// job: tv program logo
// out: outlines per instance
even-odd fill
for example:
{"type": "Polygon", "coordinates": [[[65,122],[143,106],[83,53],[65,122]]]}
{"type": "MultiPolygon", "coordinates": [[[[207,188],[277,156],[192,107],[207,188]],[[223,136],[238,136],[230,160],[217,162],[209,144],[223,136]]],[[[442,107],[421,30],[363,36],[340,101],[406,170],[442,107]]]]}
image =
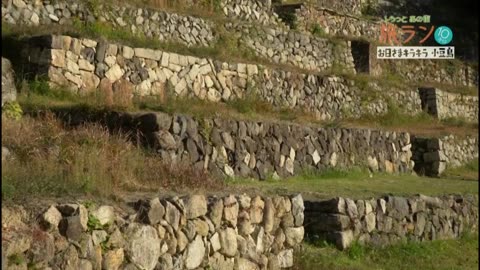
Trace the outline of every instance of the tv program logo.
{"type": "Polygon", "coordinates": [[[430,15],[416,16],[385,17],[384,21],[380,26],[380,31],[379,40],[381,44],[387,44],[391,46],[377,46],[377,59],[454,59],[454,47],[450,46],[444,46],[451,42],[453,38],[453,32],[449,27],[445,26],[436,27],[430,23],[430,15]],[[423,46],[426,41],[432,38],[441,46],[423,46]],[[412,43],[418,43],[418,46],[411,46],[412,43]]]}
{"type": "Polygon", "coordinates": [[[453,33],[451,29],[449,27],[445,26],[440,26],[435,30],[434,37],[436,42],[441,45],[444,45],[448,44],[452,41],[453,37],[453,33]]]}

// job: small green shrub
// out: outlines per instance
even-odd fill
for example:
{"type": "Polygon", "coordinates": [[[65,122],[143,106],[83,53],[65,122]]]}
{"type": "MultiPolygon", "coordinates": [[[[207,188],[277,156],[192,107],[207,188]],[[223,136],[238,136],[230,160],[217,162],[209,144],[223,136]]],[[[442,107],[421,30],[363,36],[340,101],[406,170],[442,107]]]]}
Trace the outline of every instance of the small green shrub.
{"type": "Polygon", "coordinates": [[[9,118],[13,119],[18,120],[22,117],[23,113],[23,111],[19,103],[15,101],[13,102],[6,102],[2,108],[2,114],[9,118]]]}
{"type": "Polygon", "coordinates": [[[204,137],[208,144],[211,144],[211,132],[213,127],[212,126],[209,122],[204,119],[206,118],[201,118],[197,120],[199,120],[200,134],[204,137]]]}
{"type": "Polygon", "coordinates": [[[69,100],[74,101],[78,99],[74,93],[65,88],[52,88],[49,84],[47,80],[42,78],[38,78],[29,82],[28,84],[29,91],[25,94],[35,94],[51,98],[58,100],[67,101],[69,100]]]}
{"type": "Polygon", "coordinates": [[[106,226],[102,225],[99,219],[93,215],[91,214],[89,214],[88,218],[87,227],[89,231],[97,230],[101,230],[105,228],[106,226]]]}

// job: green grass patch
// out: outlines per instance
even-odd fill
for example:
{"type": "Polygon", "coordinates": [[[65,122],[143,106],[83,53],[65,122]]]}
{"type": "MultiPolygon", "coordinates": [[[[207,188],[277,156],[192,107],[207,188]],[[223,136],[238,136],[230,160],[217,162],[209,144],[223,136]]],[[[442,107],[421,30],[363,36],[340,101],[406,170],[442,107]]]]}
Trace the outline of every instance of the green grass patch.
{"type": "Polygon", "coordinates": [[[257,190],[269,194],[288,194],[300,192],[306,197],[325,198],[331,198],[339,195],[358,199],[365,198],[377,197],[389,194],[401,196],[408,196],[416,194],[422,194],[434,196],[453,193],[454,194],[478,194],[478,181],[465,181],[449,178],[431,178],[405,174],[401,174],[395,175],[383,173],[376,173],[372,175],[367,171],[359,169],[345,170],[328,169],[323,172],[305,172],[297,176],[279,180],[269,179],[262,181],[238,178],[227,182],[231,187],[242,190],[257,190]]]}
{"type": "Polygon", "coordinates": [[[443,177],[455,178],[463,180],[467,180],[478,181],[479,166],[479,162],[478,158],[475,159],[462,166],[458,167],[451,168],[447,167],[447,168],[443,173],[443,177]]]}
{"type": "Polygon", "coordinates": [[[355,244],[345,251],[340,251],[330,245],[304,244],[302,250],[296,253],[294,269],[310,270],[311,269],[351,270],[392,269],[406,270],[415,269],[452,269],[456,270],[465,269],[478,269],[478,234],[468,233],[458,239],[452,240],[439,240],[428,242],[411,242],[394,244],[394,245],[382,248],[378,248],[367,246],[362,246],[355,244]]]}

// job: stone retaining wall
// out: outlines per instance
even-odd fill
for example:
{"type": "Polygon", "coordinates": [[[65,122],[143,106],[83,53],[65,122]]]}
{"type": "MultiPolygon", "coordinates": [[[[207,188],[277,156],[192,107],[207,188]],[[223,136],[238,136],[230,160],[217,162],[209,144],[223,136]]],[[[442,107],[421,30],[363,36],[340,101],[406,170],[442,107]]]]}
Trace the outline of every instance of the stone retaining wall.
{"type": "Polygon", "coordinates": [[[90,22],[106,22],[117,28],[135,33],[141,33],[148,37],[157,38],[162,41],[174,41],[182,43],[188,46],[213,46],[214,36],[212,29],[212,22],[208,22],[203,19],[191,16],[187,16],[146,8],[139,8],[123,3],[120,5],[115,5],[99,3],[98,6],[88,5],[83,1],[69,0],[53,1],[55,2],[44,0],[40,1],[34,0],[10,0],[6,1],[2,1],[2,21],[12,24],[25,25],[50,25],[54,24],[67,25],[71,24],[75,21],[90,22]]]}
{"type": "MultiPolygon", "coordinates": [[[[148,37],[153,37],[163,41],[175,41],[191,46],[213,46],[217,36],[214,32],[214,22],[195,17],[182,15],[146,8],[137,8],[127,5],[118,6],[100,3],[98,7],[93,7],[77,1],[63,0],[55,4],[45,1],[36,2],[32,1],[17,0],[2,2],[2,21],[12,24],[43,25],[54,24],[72,24],[75,20],[91,22],[106,22],[120,29],[135,33],[139,32],[148,37]]],[[[331,67],[333,62],[337,61],[344,64],[344,66],[353,68],[353,62],[350,51],[346,43],[342,52],[334,55],[332,49],[333,45],[330,41],[286,30],[286,27],[277,24],[272,28],[258,28],[244,25],[240,27],[236,25],[232,30],[231,23],[227,23],[227,29],[241,35],[240,41],[253,49],[257,55],[269,59],[273,59],[274,63],[290,64],[302,68],[318,71],[326,70],[331,67]],[[272,32],[274,36],[269,36],[272,32]],[[311,40],[313,44],[309,44],[311,40]]],[[[246,11],[249,15],[250,6],[245,4],[257,5],[257,1],[240,1],[236,0],[223,2],[225,9],[246,11]]],[[[245,16],[235,15],[243,20],[245,16]]]]}
{"type": "Polygon", "coordinates": [[[3,266],[18,264],[15,269],[24,269],[33,265],[38,269],[127,269],[131,270],[140,269],[150,270],[157,269],[169,270],[174,269],[216,269],[220,270],[237,269],[283,269],[293,266],[293,251],[302,242],[304,234],[303,221],[304,206],[302,196],[282,197],[250,197],[246,195],[207,198],[202,195],[191,195],[184,197],[143,199],[131,204],[131,208],[126,209],[83,202],[63,204],[55,204],[45,208],[42,213],[33,213],[33,217],[28,215],[22,206],[2,207],[2,262],[3,266]]]}
{"type": "Polygon", "coordinates": [[[314,3],[317,7],[328,9],[332,10],[339,13],[355,15],[359,15],[361,14],[361,10],[362,0],[315,0],[314,3]]]}
{"type": "Polygon", "coordinates": [[[222,62],[154,50],[117,45],[86,39],[78,39],[65,36],[45,36],[26,40],[23,55],[24,60],[28,60],[23,67],[34,74],[46,74],[53,84],[67,86],[81,94],[99,88],[122,84],[132,88],[134,93],[140,96],[153,95],[165,96],[169,94],[177,96],[187,96],[217,102],[222,102],[245,97],[257,93],[260,98],[276,106],[303,110],[315,114],[318,119],[332,119],[346,117],[359,117],[364,114],[383,115],[388,109],[388,98],[392,98],[405,112],[415,114],[421,111],[420,100],[416,91],[393,90],[387,93],[379,87],[370,89],[368,95],[362,93],[352,80],[344,77],[332,76],[311,75],[286,71],[279,69],[271,69],[261,65],[222,62]],[[374,99],[369,98],[373,95],[374,99]]]}
{"type": "MultiPolygon", "coordinates": [[[[179,42],[189,46],[206,46],[213,47],[219,37],[218,30],[224,27],[233,35],[237,35],[238,41],[251,48],[256,55],[269,60],[273,63],[279,63],[286,64],[312,71],[328,71],[333,66],[340,68],[344,71],[355,72],[350,41],[340,41],[334,42],[328,39],[317,37],[310,34],[289,30],[285,25],[277,23],[272,25],[256,27],[253,20],[246,25],[238,22],[229,22],[224,25],[216,25],[214,21],[146,8],[139,8],[123,4],[121,6],[108,4],[87,5],[83,2],[68,0],[62,0],[52,3],[46,0],[39,1],[33,0],[2,1],[2,21],[10,24],[25,25],[35,25],[72,24],[82,22],[104,22],[118,29],[138,33],[167,42],[179,42]]],[[[461,85],[478,85],[478,72],[472,67],[459,67],[445,68],[437,62],[428,60],[403,62],[383,60],[371,65],[370,70],[373,75],[379,75],[385,70],[401,76],[406,80],[422,82],[426,80],[461,85]]],[[[317,22],[332,34],[345,33],[365,37],[374,37],[376,27],[360,19],[332,13],[321,9],[317,11],[313,7],[311,15],[301,13],[305,26],[317,22]],[[316,16],[316,12],[326,12],[332,14],[323,16],[316,16]]],[[[249,10],[250,5],[266,8],[271,5],[260,1],[225,0],[224,6],[236,10],[249,10]]],[[[240,15],[241,21],[247,20],[240,15]]],[[[371,50],[375,54],[374,45],[371,50]]]]}
{"type": "Polygon", "coordinates": [[[121,129],[128,134],[141,134],[140,138],[134,136],[132,140],[142,142],[157,152],[164,161],[192,166],[200,170],[204,169],[215,175],[230,177],[236,176],[263,179],[272,178],[277,179],[299,174],[305,171],[320,171],[330,168],[348,169],[353,167],[368,168],[373,172],[402,173],[411,173],[414,165],[410,159],[412,155],[409,134],[365,129],[327,128],[310,127],[305,125],[299,125],[268,122],[259,122],[214,118],[194,118],[182,115],[171,115],[159,112],[133,114],[112,112],[98,115],[93,118],[82,112],[69,112],[59,117],[69,120],[72,125],[81,124],[85,121],[102,123],[112,130],[121,129]]]}
{"type": "MultiPolygon", "coordinates": [[[[465,63],[461,64],[446,64],[441,61],[449,61],[447,60],[437,61],[429,59],[415,60],[401,60],[377,59],[372,65],[371,70],[373,75],[378,76],[386,72],[400,76],[403,79],[407,81],[418,82],[437,82],[445,84],[463,86],[478,86],[478,70],[472,66],[465,63]]],[[[372,45],[372,49],[371,53],[376,53],[376,47],[372,45]]]]}
{"type": "MultiPolygon", "coordinates": [[[[137,8],[126,5],[119,6],[103,4],[93,8],[77,1],[63,0],[51,5],[49,1],[38,2],[18,0],[11,2],[2,2],[2,21],[12,24],[43,25],[48,24],[71,24],[76,20],[92,22],[106,22],[120,29],[130,31],[134,33],[140,32],[149,37],[157,38],[162,41],[175,41],[191,46],[213,46],[217,37],[213,30],[215,26],[213,22],[208,22],[200,18],[185,16],[147,8],[137,8]]],[[[272,59],[272,63],[290,64],[294,66],[315,71],[326,71],[336,62],[340,63],[347,70],[354,71],[349,42],[344,42],[336,46],[331,41],[309,35],[286,30],[278,25],[273,28],[254,27],[236,23],[233,28],[231,23],[226,23],[227,30],[241,36],[239,41],[252,48],[257,55],[266,59],[272,59]],[[333,47],[338,47],[335,52],[333,47]]]]}
{"type": "Polygon", "coordinates": [[[274,63],[281,64],[287,64],[304,69],[319,72],[324,71],[328,71],[335,65],[340,65],[343,72],[355,73],[350,41],[338,41],[334,43],[330,40],[295,31],[287,31],[277,28],[261,27],[263,28],[254,27],[240,23],[228,23],[225,25],[227,30],[237,33],[240,37],[241,42],[254,50],[256,54],[274,63]]]}
{"type": "Polygon", "coordinates": [[[351,245],[353,241],[381,246],[387,245],[402,240],[425,241],[429,240],[457,238],[464,232],[472,230],[478,230],[478,196],[457,196],[431,197],[421,195],[407,198],[390,196],[376,199],[356,200],[341,197],[329,200],[313,202],[305,201],[305,229],[306,237],[321,237],[336,244],[339,248],[344,249],[351,245]]]}
{"type": "Polygon", "coordinates": [[[271,5],[271,0],[222,0],[220,5],[224,14],[227,18],[238,19],[244,21],[248,21],[252,23],[266,25],[275,25],[283,28],[287,28],[280,19],[277,14],[273,12],[271,5]]]}
{"type": "Polygon", "coordinates": [[[458,118],[462,118],[468,121],[474,122],[478,122],[479,104],[478,96],[469,96],[445,92],[435,88],[419,88],[420,97],[422,101],[422,106],[423,110],[439,119],[458,118]]]}
{"type": "Polygon", "coordinates": [[[378,22],[362,19],[349,15],[342,15],[327,9],[323,9],[313,5],[305,4],[295,12],[297,29],[302,31],[309,32],[313,31],[315,26],[320,27],[317,31],[321,31],[325,34],[337,36],[358,37],[378,42],[381,31],[381,24],[378,22]]]}
{"type": "Polygon", "coordinates": [[[458,167],[467,163],[478,157],[478,137],[457,138],[452,135],[441,138],[427,138],[412,136],[412,159],[415,163],[414,169],[417,173],[432,176],[439,176],[448,167],[458,167]]]}

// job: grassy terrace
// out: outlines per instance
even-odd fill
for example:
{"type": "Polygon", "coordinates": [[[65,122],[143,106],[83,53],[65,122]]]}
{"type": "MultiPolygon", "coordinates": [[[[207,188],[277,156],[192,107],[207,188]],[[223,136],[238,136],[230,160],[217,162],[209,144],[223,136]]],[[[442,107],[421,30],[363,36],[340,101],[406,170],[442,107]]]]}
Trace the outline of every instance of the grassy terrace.
{"type": "MultiPolygon", "coordinates": [[[[458,86],[426,81],[422,82],[408,82],[393,72],[385,70],[380,77],[361,74],[356,75],[349,73],[340,65],[333,65],[330,70],[322,72],[316,72],[299,68],[289,64],[279,64],[273,63],[268,59],[259,56],[250,48],[243,45],[238,36],[227,31],[223,26],[224,19],[214,16],[207,19],[216,18],[215,30],[217,38],[210,47],[200,46],[187,46],[181,43],[172,41],[167,42],[147,37],[140,33],[134,34],[127,30],[116,28],[107,23],[85,23],[75,20],[72,25],[55,25],[32,27],[19,26],[6,24],[2,24],[2,40],[3,44],[2,55],[9,57],[13,60],[18,59],[17,51],[11,48],[18,48],[19,39],[35,35],[60,34],[97,39],[105,39],[109,41],[134,47],[157,49],[181,54],[214,59],[231,63],[239,62],[243,63],[260,64],[273,69],[280,69],[291,72],[309,74],[344,76],[355,81],[360,87],[365,88],[364,95],[369,96],[371,91],[368,86],[367,82],[374,82],[384,88],[407,89],[414,89],[419,86],[428,87],[436,87],[449,92],[475,96],[478,96],[478,90],[471,86],[458,86]]],[[[455,59],[441,62],[451,68],[457,68],[463,64],[455,59]]],[[[336,45],[343,38],[328,36],[320,36],[329,40],[336,45]]]]}
{"type": "Polygon", "coordinates": [[[32,197],[81,195],[90,196],[108,196],[132,191],[155,192],[169,190],[182,192],[194,190],[207,193],[226,192],[238,192],[272,194],[287,194],[302,192],[306,198],[322,198],[338,196],[347,196],[355,198],[378,196],[387,194],[408,195],[420,193],[429,195],[478,193],[478,178],[473,176],[479,171],[474,161],[463,168],[452,170],[446,178],[428,178],[409,175],[393,175],[377,174],[370,176],[368,172],[358,170],[344,171],[332,170],[319,173],[305,173],[289,179],[260,181],[244,179],[231,179],[225,182],[211,175],[180,165],[163,164],[154,154],[135,146],[120,135],[111,135],[100,126],[90,125],[73,129],[65,129],[52,117],[37,119],[24,117],[20,120],[2,119],[2,145],[7,146],[14,155],[14,159],[2,160],[2,199],[19,199],[32,197]]]}
{"type": "MultiPolygon", "coordinates": [[[[301,192],[314,197],[326,197],[341,194],[354,197],[382,195],[387,193],[404,194],[421,193],[435,195],[446,193],[476,193],[478,188],[477,175],[478,167],[473,163],[466,167],[453,170],[446,173],[448,179],[434,179],[405,175],[388,175],[376,174],[371,177],[367,171],[329,171],[319,175],[308,173],[281,181],[260,181],[238,180],[224,182],[207,174],[199,173],[192,169],[181,170],[177,167],[161,163],[155,155],[132,145],[121,135],[108,133],[101,127],[92,125],[73,130],[64,128],[55,118],[37,119],[25,117],[19,121],[4,119],[2,127],[2,143],[19,156],[2,172],[2,185],[5,196],[12,198],[36,194],[48,196],[70,192],[78,194],[103,194],[107,195],[126,190],[152,191],[174,187],[185,190],[196,186],[200,183],[208,189],[254,192],[258,190],[265,193],[282,192],[301,192]]],[[[67,90],[50,88],[46,82],[38,80],[20,83],[18,101],[24,112],[30,113],[60,109],[81,109],[88,113],[103,110],[137,111],[142,110],[181,113],[198,117],[226,117],[236,119],[293,123],[323,127],[356,127],[406,131],[430,136],[453,134],[460,136],[478,134],[478,124],[467,123],[461,120],[439,121],[425,114],[414,116],[404,115],[393,107],[388,114],[381,116],[365,116],[360,119],[324,122],[318,121],[309,113],[282,108],[276,108],[252,95],[242,100],[232,101],[225,104],[168,96],[163,101],[152,98],[145,99],[123,100],[109,105],[99,91],[80,98],[67,90]]],[[[15,110],[5,110],[15,116],[15,110]]]]}
{"type": "Polygon", "coordinates": [[[127,111],[136,111],[140,110],[187,114],[197,117],[225,117],[233,119],[260,121],[270,121],[292,123],[321,127],[370,128],[397,131],[404,131],[419,135],[430,136],[442,136],[452,134],[461,137],[466,135],[477,136],[478,132],[478,123],[470,123],[461,119],[438,120],[423,112],[414,116],[406,115],[393,105],[387,114],[380,116],[365,115],[359,118],[328,121],[318,121],[312,113],[280,107],[274,107],[269,103],[261,101],[255,94],[247,95],[243,100],[235,100],[224,103],[217,103],[187,98],[168,96],[162,101],[154,97],[146,98],[136,98],[132,101],[123,100],[106,107],[106,99],[98,92],[85,96],[81,99],[64,89],[52,89],[43,81],[34,81],[29,83],[25,82],[19,87],[23,93],[19,95],[18,100],[23,110],[28,112],[64,108],[83,108],[89,110],[113,109],[127,111]]]}
{"type": "MultiPolygon", "coordinates": [[[[110,134],[99,126],[89,125],[75,129],[66,129],[52,117],[34,119],[24,115],[20,120],[2,118],[2,145],[7,145],[16,158],[2,161],[2,201],[6,203],[56,197],[77,198],[92,200],[125,200],[127,194],[136,194],[131,198],[138,199],[137,194],[167,194],[199,192],[219,194],[233,192],[280,194],[302,192],[305,198],[322,198],[340,196],[363,198],[388,194],[401,195],[410,195],[421,193],[429,195],[456,194],[478,194],[478,159],[460,168],[448,170],[442,178],[429,178],[407,175],[370,174],[361,170],[340,171],[331,170],[320,173],[306,173],[289,179],[260,181],[245,179],[232,179],[225,181],[187,167],[162,163],[153,154],[134,146],[119,134],[110,134]]],[[[383,248],[355,245],[343,252],[328,244],[308,241],[302,244],[301,250],[296,252],[294,269],[312,270],[321,269],[345,270],[382,269],[478,269],[478,234],[465,234],[461,239],[417,243],[407,242],[383,248]]],[[[29,96],[22,94],[19,101],[25,109],[30,110],[60,106],[75,106],[74,97],[64,92],[48,91],[41,93],[41,85],[33,85],[29,96]]],[[[187,101],[178,101],[172,105],[153,103],[143,103],[145,107],[163,106],[165,111],[182,108],[187,112],[192,108],[187,101]]],[[[83,100],[83,106],[97,108],[102,105],[100,100],[90,97],[83,100]]],[[[259,114],[255,109],[244,111],[238,109],[237,114],[259,114]]]]}
{"type": "Polygon", "coordinates": [[[351,248],[344,252],[338,250],[332,246],[320,243],[314,243],[304,244],[302,250],[298,252],[295,259],[298,264],[293,268],[296,270],[314,270],[319,269],[342,270],[373,270],[391,269],[408,270],[412,269],[433,270],[469,270],[478,269],[478,251],[479,247],[478,240],[478,234],[465,234],[460,239],[450,240],[439,240],[430,242],[416,243],[403,243],[383,248],[364,247],[359,245],[353,245],[351,248]]]}
{"type": "MultiPolygon", "coordinates": [[[[4,117],[2,121],[2,145],[7,146],[15,154],[15,159],[6,161],[2,175],[2,195],[6,198],[20,198],[34,195],[45,196],[55,196],[68,194],[103,195],[108,196],[123,191],[139,191],[152,192],[173,189],[183,191],[201,185],[207,192],[234,191],[242,192],[281,193],[303,192],[305,196],[318,198],[335,196],[366,197],[382,195],[389,193],[400,195],[421,193],[431,195],[437,195],[447,193],[478,193],[478,166],[475,161],[463,167],[447,171],[445,178],[436,179],[407,175],[370,174],[361,170],[340,171],[336,170],[325,171],[321,174],[306,172],[298,176],[283,180],[254,181],[246,179],[229,180],[225,182],[210,175],[181,165],[164,164],[155,155],[147,150],[136,147],[121,134],[110,134],[103,128],[93,124],[73,129],[63,127],[52,115],[47,117],[33,118],[25,116],[17,120],[4,117]]],[[[316,122],[309,116],[300,112],[294,113],[280,109],[275,109],[254,99],[224,105],[183,99],[171,99],[164,103],[154,100],[137,100],[122,107],[113,107],[114,109],[136,111],[142,109],[164,111],[170,113],[184,113],[200,117],[225,116],[242,119],[280,121],[331,127],[343,126],[343,123],[326,123],[316,122]]],[[[88,112],[111,108],[105,106],[101,96],[85,96],[80,103],[76,96],[60,89],[50,89],[43,82],[37,81],[24,86],[24,90],[18,97],[19,102],[24,111],[31,112],[61,108],[81,108],[88,112]]],[[[386,129],[402,128],[394,124],[399,122],[406,126],[415,124],[419,126],[428,124],[433,119],[421,117],[409,117],[392,113],[378,119],[378,124],[386,129]]],[[[465,124],[455,127],[448,123],[438,122],[438,126],[430,132],[435,133],[440,126],[448,130],[457,130],[459,135],[467,133],[476,134],[477,128],[465,124]]],[[[20,116],[20,112],[7,110],[5,115],[20,116]]]]}
{"type": "Polygon", "coordinates": [[[379,173],[372,175],[368,171],[356,170],[345,171],[337,170],[325,171],[321,173],[306,173],[283,180],[275,180],[271,179],[264,181],[250,180],[246,179],[230,180],[229,184],[234,187],[244,191],[256,190],[268,194],[287,194],[300,192],[307,198],[319,199],[340,196],[338,195],[355,198],[368,198],[382,196],[387,194],[391,194],[401,196],[407,196],[420,193],[425,195],[438,196],[444,194],[478,194],[478,174],[478,164],[476,169],[474,165],[479,161],[475,160],[463,167],[455,169],[456,174],[450,173],[441,178],[431,178],[412,175],[392,175],[379,173]]]}

